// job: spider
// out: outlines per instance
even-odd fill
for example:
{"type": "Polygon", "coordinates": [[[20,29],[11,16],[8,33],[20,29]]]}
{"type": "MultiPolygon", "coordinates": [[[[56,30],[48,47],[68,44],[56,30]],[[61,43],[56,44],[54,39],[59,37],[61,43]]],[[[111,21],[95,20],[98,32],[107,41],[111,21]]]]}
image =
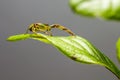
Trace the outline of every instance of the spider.
{"type": "Polygon", "coordinates": [[[51,28],[52,29],[53,28],[57,28],[64,31],[68,33],[72,36],[75,36],[75,34],[69,29],[65,27],[58,24],[52,24],[52,25],[40,23],[34,23],[30,25],[26,32],[27,34],[29,30],[30,31],[37,34],[37,32],[42,32],[48,35],[52,36],[51,28]]]}

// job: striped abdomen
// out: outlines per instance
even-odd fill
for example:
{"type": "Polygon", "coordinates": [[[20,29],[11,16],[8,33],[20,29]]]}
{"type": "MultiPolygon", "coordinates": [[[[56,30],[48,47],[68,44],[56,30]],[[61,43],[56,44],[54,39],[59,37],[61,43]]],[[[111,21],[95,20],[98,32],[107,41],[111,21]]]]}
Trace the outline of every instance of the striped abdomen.
{"type": "Polygon", "coordinates": [[[75,34],[69,29],[65,27],[58,24],[54,24],[50,26],[52,27],[50,28],[57,28],[66,32],[73,36],[75,36],[75,34]]]}

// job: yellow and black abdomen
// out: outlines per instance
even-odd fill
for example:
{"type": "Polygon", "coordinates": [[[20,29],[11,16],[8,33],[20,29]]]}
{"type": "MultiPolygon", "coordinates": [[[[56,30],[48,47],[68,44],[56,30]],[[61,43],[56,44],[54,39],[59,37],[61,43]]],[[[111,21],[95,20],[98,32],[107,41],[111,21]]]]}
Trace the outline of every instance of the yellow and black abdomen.
{"type": "Polygon", "coordinates": [[[69,29],[65,27],[58,24],[54,24],[50,26],[52,27],[50,28],[57,28],[66,32],[73,36],[75,36],[75,34],[69,29]]]}

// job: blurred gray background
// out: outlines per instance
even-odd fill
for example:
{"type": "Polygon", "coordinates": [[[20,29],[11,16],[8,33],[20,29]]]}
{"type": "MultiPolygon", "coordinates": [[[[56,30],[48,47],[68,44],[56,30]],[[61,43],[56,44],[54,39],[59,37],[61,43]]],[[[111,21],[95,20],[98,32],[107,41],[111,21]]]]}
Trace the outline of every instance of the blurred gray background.
{"type": "MultiPolygon", "coordinates": [[[[44,23],[55,24],[53,23],[58,23],[65,26],[69,28],[78,35],[83,37],[87,39],[93,43],[93,44],[114,61],[117,66],[119,66],[119,65],[116,58],[115,44],[117,40],[120,35],[120,22],[112,21],[103,21],[98,19],[85,17],[73,14],[73,13],[70,9],[68,4],[69,0],[0,0],[0,80],[117,80],[117,78],[109,71],[103,67],[96,65],[90,65],[78,63],[71,60],[62,54],[60,52],[50,45],[37,41],[33,40],[27,40],[15,42],[8,42],[7,43],[6,38],[12,35],[23,33],[25,33],[26,30],[28,26],[32,23],[40,22],[44,23]]],[[[68,34],[64,32],[54,28],[53,33],[55,35],[60,35],[62,36],[68,34]]]]}

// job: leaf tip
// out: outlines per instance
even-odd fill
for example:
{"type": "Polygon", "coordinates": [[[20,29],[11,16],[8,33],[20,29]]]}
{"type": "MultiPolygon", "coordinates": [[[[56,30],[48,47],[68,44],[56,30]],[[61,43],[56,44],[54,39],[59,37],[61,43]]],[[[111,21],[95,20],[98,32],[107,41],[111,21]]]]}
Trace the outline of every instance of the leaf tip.
{"type": "Polygon", "coordinates": [[[19,35],[14,35],[10,36],[5,40],[9,41],[13,42],[12,41],[24,40],[30,37],[30,34],[17,34],[19,35]]]}

